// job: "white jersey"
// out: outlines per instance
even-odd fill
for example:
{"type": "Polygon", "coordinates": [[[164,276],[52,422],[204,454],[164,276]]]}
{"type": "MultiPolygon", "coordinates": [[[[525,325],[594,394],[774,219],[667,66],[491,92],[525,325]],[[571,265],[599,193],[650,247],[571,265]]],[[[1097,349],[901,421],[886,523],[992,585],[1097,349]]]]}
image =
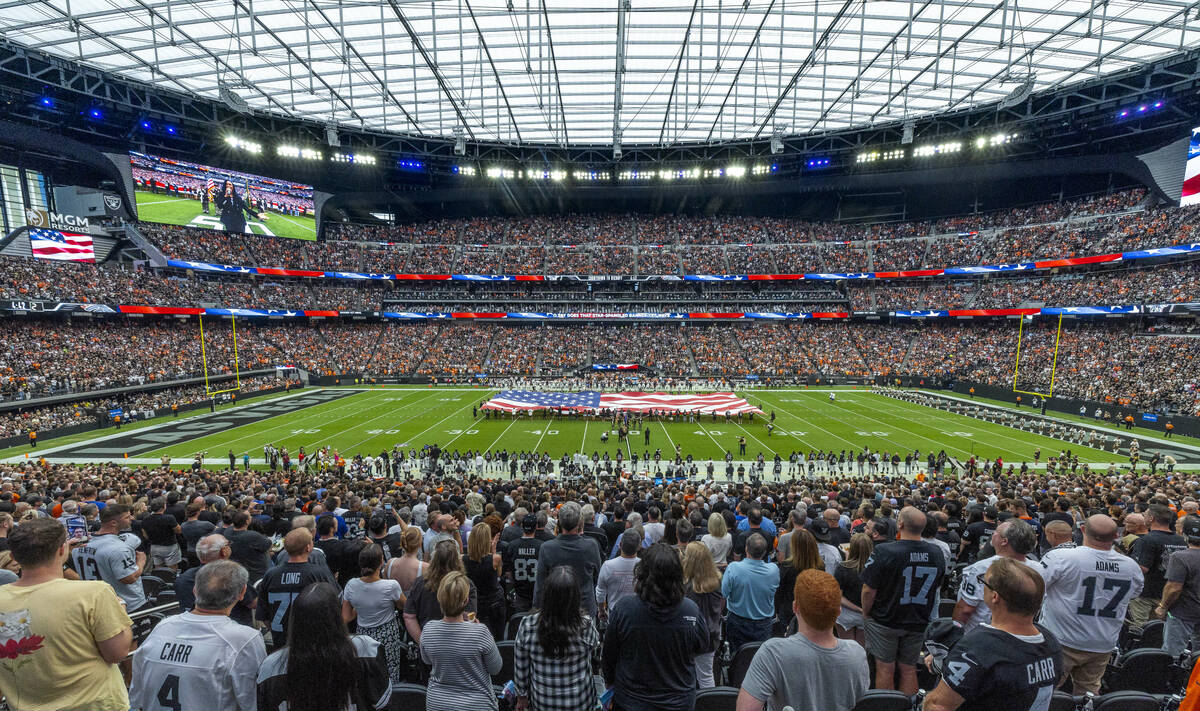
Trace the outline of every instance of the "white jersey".
{"type": "Polygon", "coordinates": [[[1129,602],[1141,593],[1144,583],[1144,575],[1136,561],[1114,551],[1104,551],[1086,547],[1055,549],[1045,554],[1042,573],[1046,588],[1041,621],[1065,647],[1088,652],[1108,652],[1116,646],[1129,602]]]}
{"type": "MultiPolygon", "coordinates": [[[[994,561],[998,560],[1002,556],[994,555],[988,558],[977,561],[964,569],[959,590],[958,599],[974,607],[972,615],[964,624],[964,634],[980,626],[991,622],[991,611],[985,599],[983,582],[986,572],[994,561]]],[[[1036,561],[1028,558],[1021,561],[1026,565],[1041,573],[1041,565],[1036,561]]]]}
{"type": "Polygon", "coordinates": [[[147,603],[141,579],[128,583],[119,582],[139,571],[136,559],[137,536],[129,533],[94,535],[89,542],[71,550],[72,565],[82,579],[108,582],[125,605],[127,612],[133,612],[147,603]]]}
{"type": "Polygon", "coordinates": [[[131,707],[134,711],[158,711],[162,709],[253,711],[257,705],[256,675],[267,655],[262,636],[250,627],[239,624],[224,616],[188,613],[166,618],[156,626],[134,654],[132,682],[129,692],[131,707]]]}

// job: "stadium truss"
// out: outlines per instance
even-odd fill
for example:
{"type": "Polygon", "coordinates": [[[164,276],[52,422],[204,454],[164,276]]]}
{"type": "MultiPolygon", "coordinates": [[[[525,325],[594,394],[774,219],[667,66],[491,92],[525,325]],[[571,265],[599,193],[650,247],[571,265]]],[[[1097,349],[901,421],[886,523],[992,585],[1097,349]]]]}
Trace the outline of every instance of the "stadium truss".
{"type": "Polygon", "coordinates": [[[807,135],[877,125],[999,102],[1002,106],[1022,103],[1033,94],[1129,70],[1200,45],[1195,4],[1172,0],[1143,2],[974,0],[885,2],[766,0],[661,0],[649,7],[627,0],[588,5],[571,0],[474,0],[355,2],[268,0],[137,0],[130,2],[48,0],[3,3],[0,31],[8,41],[169,91],[240,104],[275,116],[336,124],[351,129],[508,144],[664,146],[807,135]]]}

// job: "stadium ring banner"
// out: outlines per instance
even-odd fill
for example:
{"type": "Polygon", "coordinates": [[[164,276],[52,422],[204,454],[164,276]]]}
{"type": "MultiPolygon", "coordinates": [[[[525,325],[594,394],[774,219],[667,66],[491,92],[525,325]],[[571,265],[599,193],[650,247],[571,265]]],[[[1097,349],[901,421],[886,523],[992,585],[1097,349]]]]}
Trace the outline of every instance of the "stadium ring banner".
{"type": "Polygon", "coordinates": [[[916,319],[1034,316],[1059,316],[1074,317],[1140,315],[1200,315],[1200,302],[1167,304],[1080,306],[1028,308],[803,312],[462,312],[344,311],[329,309],[267,309],[150,305],[119,305],[31,300],[0,300],[0,313],[21,314],[46,313],[71,313],[197,316],[224,316],[274,318],[376,318],[406,320],[474,319],[481,320],[648,320],[661,321],[684,320],[808,320],[851,319],[876,320],[884,318],[916,319]]]}
{"type": "Polygon", "coordinates": [[[624,280],[647,281],[703,281],[714,282],[737,281],[814,280],[859,280],[969,275],[1040,270],[1145,259],[1165,258],[1200,253],[1200,242],[1142,250],[1088,256],[994,265],[960,266],[942,268],[896,271],[841,273],[692,275],[650,275],[639,277],[608,275],[511,275],[369,273],[241,266],[171,259],[167,259],[167,266],[181,269],[227,273],[363,280],[510,282],[577,280],[582,281],[605,281],[624,280]]]}

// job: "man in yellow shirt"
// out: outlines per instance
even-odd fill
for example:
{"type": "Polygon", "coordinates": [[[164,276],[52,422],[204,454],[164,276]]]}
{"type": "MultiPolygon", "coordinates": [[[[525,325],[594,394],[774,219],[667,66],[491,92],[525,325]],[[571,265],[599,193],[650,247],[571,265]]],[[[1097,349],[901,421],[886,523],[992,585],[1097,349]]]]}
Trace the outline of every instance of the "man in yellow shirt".
{"type": "Polygon", "coordinates": [[[38,519],[18,525],[9,537],[12,557],[22,566],[22,577],[16,582],[0,588],[0,689],[13,711],[128,711],[130,701],[117,664],[128,655],[133,645],[131,622],[111,586],[102,581],[70,581],[63,579],[63,567],[70,550],[65,527],[56,519],[38,519]]]}

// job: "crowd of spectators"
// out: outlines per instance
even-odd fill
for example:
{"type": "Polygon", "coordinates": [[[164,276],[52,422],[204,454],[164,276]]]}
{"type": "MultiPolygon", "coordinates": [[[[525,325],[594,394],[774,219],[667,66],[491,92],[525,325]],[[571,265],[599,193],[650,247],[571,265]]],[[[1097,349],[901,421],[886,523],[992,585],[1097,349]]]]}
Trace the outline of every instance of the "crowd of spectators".
{"type": "Polygon", "coordinates": [[[329,224],[321,242],[222,233],[201,229],[142,224],[139,229],[172,258],[233,264],[386,273],[578,274],[779,273],[884,271],[965,264],[1002,263],[1046,257],[1061,257],[1187,242],[1193,211],[1178,209],[1127,212],[1146,198],[1143,190],[1130,191],[933,221],[878,224],[824,223],[778,218],[718,216],[572,215],[446,219],[399,226],[329,224]]]}
{"type": "MultiPolygon", "coordinates": [[[[1200,546],[1199,489],[1191,477],[1127,468],[1044,471],[995,462],[929,466],[915,456],[917,475],[901,476],[874,451],[853,443],[836,479],[791,468],[785,480],[692,474],[662,484],[632,476],[568,476],[579,467],[564,456],[555,477],[456,473],[457,453],[396,451],[375,461],[392,476],[374,478],[275,464],[266,469],[139,467],[28,462],[0,464],[0,526],[5,538],[0,614],[13,620],[11,654],[26,657],[27,674],[0,677],[0,692],[48,708],[146,708],[157,695],[173,702],[176,687],[211,700],[213,708],[386,708],[401,682],[424,686],[426,708],[497,708],[496,678],[520,708],[593,709],[603,687],[621,708],[694,709],[698,692],[728,680],[739,692],[741,709],[854,709],[872,686],[912,695],[923,688],[925,708],[1039,708],[1065,678],[1081,697],[1149,683],[1108,667],[1112,650],[1129,651],[1152,617],[1167,618],[1162,667],[1186,659],[1190,639],[1173,637],[1197,590],[1189,568],[1200,546]],[[1100,567],[1121,594],[1107,597],[1104,617],[1079,602],[1081,578],[1100,567]],[[137,629],[130,617],[170,598],[180,608],[137,629]],[[103,683],[74,684],[65,668],[86,670],[103,683]],[[916,673],[924,640],[930,641],[929,675],[916,673]],[[201,634],[224,642],[207,649],[191,645],[201,634]],[[118,665],[133,651],[132,671],[126,682],[118,665]],[[211,655],[209,664],[181,663],[196,652],[211,655]],[[32,654],[44,646],[58,651],[52,661],[32,654]]],[[[1100,697],[1095,705],[1122,709],[1121,699],[1100,697]]],[[[545,474],[557,463],[538,459],[545,474]]]]}

